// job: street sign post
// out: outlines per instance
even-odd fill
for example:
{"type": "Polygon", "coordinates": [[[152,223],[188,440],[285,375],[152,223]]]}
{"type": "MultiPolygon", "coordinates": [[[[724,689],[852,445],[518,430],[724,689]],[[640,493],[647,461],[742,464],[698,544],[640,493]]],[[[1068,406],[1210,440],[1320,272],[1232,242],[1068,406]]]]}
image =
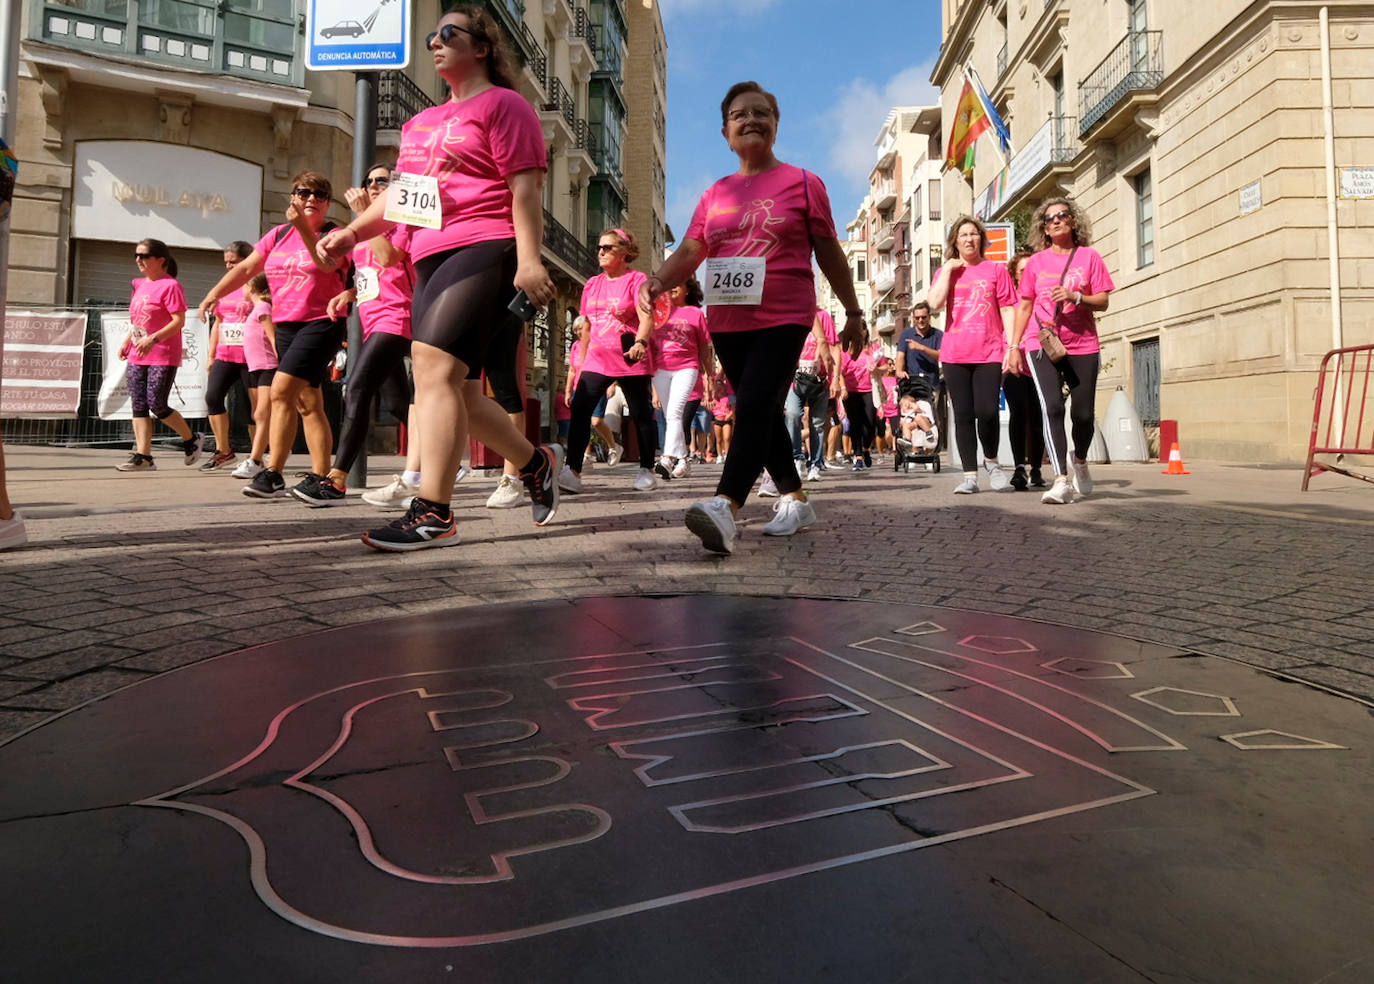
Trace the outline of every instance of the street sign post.
{"type": "Polygon", "coordinates": [[[404,68],[409,62],[410,3],[401,0],[308,0],[306,16],[306,67],[316,71],[340,70],[373,71],[404,68]]]}

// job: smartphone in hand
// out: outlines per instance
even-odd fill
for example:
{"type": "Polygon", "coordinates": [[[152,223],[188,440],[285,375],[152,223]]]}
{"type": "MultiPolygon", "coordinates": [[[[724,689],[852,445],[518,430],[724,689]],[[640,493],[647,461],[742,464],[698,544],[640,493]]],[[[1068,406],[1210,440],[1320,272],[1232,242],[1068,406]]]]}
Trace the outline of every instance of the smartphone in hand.
{"type": "Polygon", "coordinates": [[[622,333],[620,339],[622,354],[627,363],[633,363],[639,360],[630,358],[628,354],[629,350],[636,344],[636,336],[632,333],[622,333]]]}
{"type": "Polygon", "coordinates": [[[508,306],[509,310],[523,321],[528,322],[534,320],[537,314],[537,310],[523,289],[518,291],[508,306]]]}

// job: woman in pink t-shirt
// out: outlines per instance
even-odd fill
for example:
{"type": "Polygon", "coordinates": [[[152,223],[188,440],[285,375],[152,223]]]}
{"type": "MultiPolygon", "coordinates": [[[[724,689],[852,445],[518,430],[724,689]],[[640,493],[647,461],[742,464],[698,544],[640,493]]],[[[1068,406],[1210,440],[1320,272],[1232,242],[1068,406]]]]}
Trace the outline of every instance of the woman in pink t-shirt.
{"type": "Polygon", "coordinates": [[[853,451],[853,471],[857,473],[872,467],[871,447],[876,436],[876,409],[873,399],[875,367],[871,349],[866,343],[866,334],[852,334],[841,358],[841,369],[847,394],[843,400],[845,414],[849,422],[849,434],[853,451]]]}
{"type": "Polygon", "coordinates": [[[328,302],[345,286],[349,263],[317,257],[315,248],[326,227],[328,209],[332,200],[332,186],[326,175],[308,170],[295,175],[285,214],[287,222],[270,229],[255,245],[250,255],[225,274],[199,305],[202,322],[221,298],[237,291],[257,273],[266,273],[271,290],[279,365],[273,379],[269,461],[243,490],[244,495],[265,500],[287,495],[282,473],[295,440],[299,413],[311,459],[311,470],[297,488],[312,488],[327,471],[334,438],[324,407],[322,387],[326,374],[344,340],[344,323],[328,314],[328,302]]]}
{"type": "Polygon", "coordinates": [[[255,424],[249,456],[234,469],[232,477],[250,480],[265,469],[264,458],[271,431],[272,404],[271,389],[278,363],[269,283],[265,274],[258,273],[242,289],[241,294],[250,306],[244,323],[243,346],[247,366],[253,381],[253,416],[255,424]]]}
{"type": "Polygon", "coordinates": [[[981,443],[989,485],[995,492],[1011,488],[1010,478],[998,461],[1000,434],[1000,388],[1016,291],[1004,263],[984,259],[989,239],[983,222],[973,216],[962,215],[951,225],[945,248],[946,261],[934,275],[927,299],[932,309],[945,308],[946,320],[939,358],[954,420],[955,439],[964,475],[953,491],[959,495],[978,492],[977,450],[981,443]]]}
{"type": "Polygon", "coordinates": [[[1027,361],[1044,411],[1046,445],[1055,468],[1056,479],[1041,499],[1048,504],[1063,504],[1092,492],[1092,480],[1086,459],[1095,433],[1095,397],[1100,355],[1095,313],[1106,310],[1113,282],[1099,253],[1090,247],[1091,226],[1074,201],[1054,197],[1040,207],[1029,238],[1037,251],[1023,264],[1019,289],[1020,299],[1013,328],[1008,369],[1018,373],[1027,361]],[[1039,333],[1042,326],[1057,334],[1068,354],[1057,363],[1050,360],[1040,346],[1039,333]],[[1068,461],[1063,386],[1067,384],[1072,402],[1072,427],[1073,461],[1068,461]]]}
{"type": "MultiPolygon", "coordinates": [[[[208,418],[216,443],[216,453],[200,467],[202,472],[215,471],[234,461],[236,457],[230,445],[230,423],[225,400],[231,387],[238,382],[248,396],[251,404],[255,403],[255,382],[248,368],[242,344],[244,324],[252,305],[242,291],[231,293],[222,298],[215,307],[210,330],[208,351],[210,355],[207,378],[206,399],[208,418]]],[[[252,245],[244,241],[234,241],[223,250],[225,270],[232,269],[252,252],[252,245]]]]}
{"type": "Polygon", "coordinates": [[[765,467],[782,495],[763,533],[787,537],[815,522],[815,514],[801,486],[784,417],[784,404],[806,336],[815,329],[816,298],[811,254],[846,308],[845,337],[864,328],[846,257],[838,242],[825,186],[815,174],[780,161],[773,153],[780,113],[776,98],[753,81],[732,85],[721,105],[722,134],[739,159],[738,171],[714,183],[701,198],[687,231],[673,255],[649,278],[641,294],[641,310],[648,311],[658,296],[684,281],[704,260],[709,329],[715,351],[738,395],[733,443],[713,499],[690,506],[684,520],[711,552],[732,553],[736,533],[735,516],[765,467]]]}
{"type": "Polygon", "coordinates": [[[654,370],[653,384],[664,413],[665,424],[664,453],[654,470],[663,477],[685,477],[691,472],[683,421],[688,401],[701,376],[707,373],[714,361],[704,314],[700,308],[704,295],[696,277],[690,277],[685,284],[679,285],[669,292],[673,306],[665,322],[650,336],[654,370]]]}
{"type": "Polygon", "coordinates": [[[642,492],[658,485],[654,472],[657,433],[652,404],[653,361],[649,342],[654,328],[652,314],[639,312],[637,305],[639,289],[646,279],[643,273],[628,267],[639,256],[639,248],[633,234],[619,227],[600,233],[597,256],[602,272],[585,282],[579,311],[590,323],[589,340],[573,395],[567,462],[558,480],[564,491],[580,493],[583,463],[591,431],[591,420],[599,400],[617,383],[627,402],[638,438],[640,467],[631,487],[642,492]]]}
{"type": "Polygon", "coordinates": [[[520,462],[518,472],[532,503],[535,524],[543,526],[555,516],[563,454],[559,444],[536,448],[524,437],[501,406],[483,393],[482,373],[513,372],[513,367],[500,363],[513,355],[499,340],[519,319],[510,309],[520,290],[537,310],[553,302],[556,290],[541,260],[543,228],[542,192],[547,155],[538,113],[518,91],[500,29],[484,10],[464,5],[443,15],[426,42],[437,74],[450,86],[451,98],[416,114],[402,127],[401,144],[388,196],[377,200],[346,226],[323,237],[318,253],[337,257],[399,223],[407,226],[408,250],[416,271],[411,317],[417,423],[422,434],[420,486],[405,515],[389,525],[363,533],[363,543],[383,551],[408,551],[459,543],[450,501],[462,454],[458,437],[466,431],[508,462],[520,462]]]}
{"type": "Polygon", "coordinates": [[[129,310],[132,327],[119,349],[119,358],[127,360],[126,377],[133,413],[134,448],[128,460],[116,467],[121,471],[155,470],[151,449],[153,425],[150,413],[171,428],[181,437],[185,465],[192,465],[200,456],[203,436],[193,433],[180,413],[171,408],[168,401],[182,357],[186,303],[182,287],[176,279],[177,264],[164,242],[154,239],[143,239],[136,245],[134,257],[142,276],[132,281],[133,294],[129,310]]]}

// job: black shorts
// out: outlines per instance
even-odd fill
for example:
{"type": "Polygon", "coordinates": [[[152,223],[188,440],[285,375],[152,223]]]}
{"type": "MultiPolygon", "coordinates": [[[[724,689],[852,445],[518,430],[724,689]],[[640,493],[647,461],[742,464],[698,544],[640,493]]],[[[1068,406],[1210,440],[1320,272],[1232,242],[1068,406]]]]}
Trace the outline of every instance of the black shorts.
{"type": "Polygon", "coordinates": [[[416,282],[412,304],[412,334],[414,341],[440,348],[468,366],[468,378],[478,378],[483,370],[499,369],[493,357],[493,347],[502,333],[518,323],[518,317],[507,309],[516,292],[513,281],[517,266],[515,242],[511,239],[475,243],[427,256],[415,262],[416,282]]]}
{"type": "Polygon", "coordinates": [[[524,411],[524,402],[522,380],[517,378],[519,362],[519,348],[524,339],[524,323],[515,317],[497,330],[488,347],[486,373],[495,400],[509,415],[524,411]]]}
{"type": "Polygon", "coordinates": [[[307,381],[311,387],[319,388],[345,339],[345,322],[325,318],[302,322],[276,322],[276,344],[279,360],[277,371],[307,381]]]}
{"type": "Polygon", "coordinates": [[[271,387],[276,371],[275,367],[272,369],[264,369],[251,371],[250,376],[252,380],[251,388],[264,387],[271,387]]]}

